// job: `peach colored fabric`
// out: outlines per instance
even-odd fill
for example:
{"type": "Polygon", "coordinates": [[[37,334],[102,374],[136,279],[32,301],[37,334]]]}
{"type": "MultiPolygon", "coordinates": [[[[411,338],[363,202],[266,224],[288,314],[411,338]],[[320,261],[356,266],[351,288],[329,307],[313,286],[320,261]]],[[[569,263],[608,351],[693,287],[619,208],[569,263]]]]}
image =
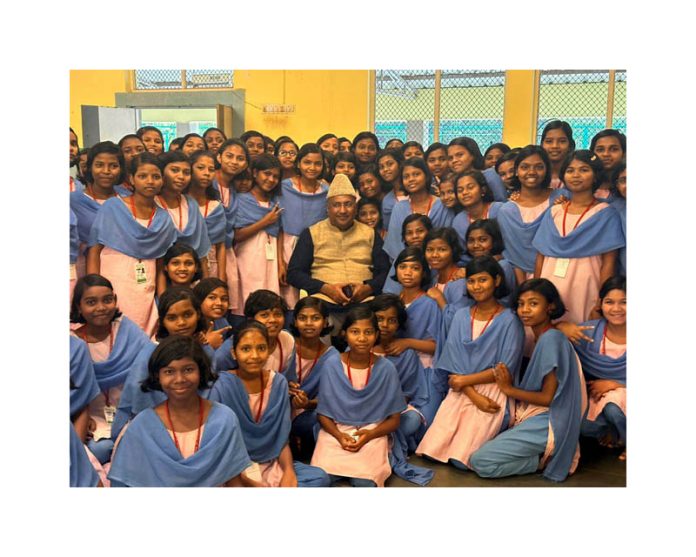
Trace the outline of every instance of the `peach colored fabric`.
{"type": "Polygon", "coordinates": [[[557,177],[551,179],[549,187],[555,190],[560,188],[564,185],[561,179],[557,177]]]}
{"type": "Polygon", "coordinates": [[[549,201],[548,199],[535,206],[531,207],[522,207],[518,202],[513,201],[518,208],[521,216],[522,221],[525,223],[529,223],[537,219],[549,206],[549,201]]]}
{"type": "Polygon", "coordinates": [[[475,386],[475,390],[482,395],[488,397],[499,405],[500,409],[494,414],[483,412],[476,407],[466,394],[450,390],[438,410],[433,422],[416,450],[416,454],[424,454],[441,462],[447,462],[451,457],[469,466],[470,455],[500,432],[508,397],[503,394],[495,383],[489,383],[475,386]]]}
{"type": "MultiPolygon", "coordinates": [[[[158,315],[155,300],[156,268],[156,259],[140,260],[126,255],[111,248],[105,246],[101,253],[100,273],[111,281],[118,299],[119,310],[149,335],[153,335],[157,327],[158,315]],[[136,265],[140,262],[144,265],[147,281],[142,284],[136,284],[135,271],[136,265]]],[[[140,223],[146,222],[138,219],[140,223]]]]}
{"type": "MultiPolygon", "coordinates": [[[[298,380],[299,381],[301,370],[302,380],[305,381],[309,377],[313,363],[314,363],[313,359],[307,359],[305,358],[301,359],[301,368],[300,365],[299,349],[296,354],[296,368],[298,380]]],[[[298,416],[306,410],[303,408],[297,408],[291,407],[291,418],[294,420],[298,416]]]]}
{"type": "MultiPolygon", "coordinates": [[[[500,409],[494,414],[487,413],[478,409],[465,393],[450,390],[438,410],[433,422],[416,450],[416,454],[425,454],[432,458],[441,462],[447,462],[452,457],[468,466],[471,454],[500,432],[508,399],[494,383],[475,385],[475,391],[499,404],[500,409]]],[[[487,320],[478,320],[473,321],[472,340],[478,338],[486,325],[487,320]]]]}
{"type": "Polygon", "coordinates": [[[295,340],[289,332],[282,329],[278,336],[278,342],[275,349],[269,356],[266,364],[267,368],[275,371],[279,371],[285,368],[290,360],[292,355],[292,351],[295,346],[295,340]],[[283,358],[282,366],[280,360],[280,352],[279,343],[282,346],[283,358]]]}
{"type": "MultiPolygon", "coordinates": [[[[271,392],[273,379],[277,372],[271,369],[263,393],[264,393],[260,416],[262,417],[267,407],[271,392]]],[[[257,416],[259,411],[259,405],[261,401],[261,393],[248,393],[249,404],[252,416],[257,416]]]]}
{"type": "Polygon", "coordinates": [[[610,190],[608,189],[600,189],[602,188],[598,189],[594,192],[594,197],[598,199],[608,199],[611,194],[610,190]]]}
{"type": "MultiPolygon", "coordinates": [[[[185,432],[176,432],[176,438],[178,442],[180,451],[183,457],[186,459],[193,456],[198,433],[198,428],[185,432]]],[[[174,443],[174,433],[167,427],[167,431],[174,443]]],[[[205,428],[205,423],[201,428],[201,439],[203,436],[205,428]]]]}
{"type": "Polygon", "coordinates": [[[226,273],[228,288],[230,311],[236,315],[243,315],[244,299],[242,298],[240,289],[239,272],[238,263],[234,247],[226,248],[226,273]]]}
{"type": "Polygon", "coordinates": [[[272,236],[262,230],[235,246],[239,276],[241,300],[245,301],[251,293],[259,289],[266,289],[279,294],[278,264],[276,259],[270,261],[266,257],[266,244],[273,244],[276,252],[276,258],[278,253],[278,243],[277,238],[272,236]]]}
{"type": "Polygon", "coordinates": [[[180,200],[181,214],[179,208],[168,208],[159,196],[155,199],[159,206],[165,209],[169,214],[176,229],[180,231],[183,231],[187,225],[188,221],[188,210],[189,212],[188,202],[185,196],[181,196],[180,200]]]}
{"type": "MultiPolygon", "coordinates": [[[[295,248],[298,237],[287,233],[288,232],[283,232],[283,242],[281,248],[283,260],[287,266],[295,248]]],[[[280,286],[280,293],[282,297],[288,305],[289,309],[293,310],[299,299],[299,290],[291,285],[280,286]]]]}
{"type": "MultiPolygon", "coordinates": [[[[215,245],[212,245],[210,250],[207,255],[208,265],[208,276],[213,277],[218,277],[218,265],[215,245]]],[[[208,214],[212,213],[212,211],[216,209],[220,202],[216,200],[209,200],[208,205],[208,214]]],[[[206,205],[200,206],[199,204],[199,210],[201,215],[205,217],[206,209],[206,205]]]]}
{"type": "MultiPolygon", "coordinates": [[[[346,477],[367,479],[375,482],[378,487],[383,487],[386,480],[391,474],[391,467],[388,460],[389,446],[388,436],[384,436],[371,440],[356,453],[345,451],[333,436],[321,429],[317,439],[317,443],[310,464],[321,468],[327,473],[346,477]]],[[[352,383],[355,389],[360,390],[365,387],[367,376],[367,368],[360,369],[351,367],[352,383]]],[[[350,434],[356,427],[351,425],[337,423],[338,430],[350,434]]],[[[380,424],[375,423],[362,426],[362,429],[373,429],[380,424]]],[[[347,376],[347,365],[343,363],[344,372],[347,376]]]]}
{"type": "MultiPolygon", "coordinates": [[[[578,323],[588,320],[591,312],[598,299],[600,283],[601,255],[570,259],[565,277],[554,276],[554,272],[558,259],[553,257],[545,257],[540,276],[549,280],[555,285],[568,311],[564,314],[563,319],[571,322],[578,323]]],[[[564,213],[562,205],[555,205],[551,210],[557,228],[562,235],[564,213]]],[[[566,232],[570,232],[581,215],[577,214],[568,214],[566,220],[566,232]]],[[[607,203],[599,203],[588,211],[583,221],[589,218],[598,212],[608,207],[607,203]]]]}

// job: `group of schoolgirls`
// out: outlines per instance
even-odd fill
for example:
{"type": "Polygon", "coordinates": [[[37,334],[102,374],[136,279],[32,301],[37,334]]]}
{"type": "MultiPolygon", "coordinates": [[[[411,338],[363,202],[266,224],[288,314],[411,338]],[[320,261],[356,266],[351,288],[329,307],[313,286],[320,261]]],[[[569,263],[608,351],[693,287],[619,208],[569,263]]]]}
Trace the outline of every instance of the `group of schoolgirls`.
{"type": "Polygon", "coordinates": [[[351,141],[328,134],[300,148],[289,136],[273,141],[254,130],[230,140],[219,129],[188,135],[166,153],[160,131],[148,126],[118,141],[98,143],[83,156],[71,129],[71,162],[79,172],[71,180],[71,485],[152,486],[329,486],[343,478],[355,486],[382,486],[392,472],[419,485],[428,485],[434,472],[408,462],[412,453],[490,478],[543,471],[544,477],[561,482],[578,467],[580,434],[597,438],[604,446],[626,447],[625,135],[608,129],[594,136],[589,150],[576,150],[569,124],[552,120],[544,129],[540,144],[512,150],[505,144],[492,144],[483,155],[474,140],[464,137],[423,149],[417,142],[390,141],[382,151],[376,135],[363,131],[351,141]],[[330,317],[322,301],[302,295],[286,282],[286,268],[301,231],[326,217],[326,195],[335,174],[346,174],[356,188],[356,219],[379,231],[393,266],[381,294],[347,312],[339,339],[329,339],[330,317]]]}

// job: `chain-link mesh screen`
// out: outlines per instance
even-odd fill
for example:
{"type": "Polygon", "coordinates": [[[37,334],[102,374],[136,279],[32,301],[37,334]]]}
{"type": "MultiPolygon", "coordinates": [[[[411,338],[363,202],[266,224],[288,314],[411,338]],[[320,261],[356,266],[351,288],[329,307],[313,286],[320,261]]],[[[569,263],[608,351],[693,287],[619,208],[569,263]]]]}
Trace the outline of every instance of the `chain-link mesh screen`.
{"type": "Polygon", "coordinates": [[[228,88],[233,86],[233,74],[232,70],[186,70],[186,88],[228,88]]]}
{"type": "Polygon", "coordinates": [[[434,70],[377,70],[375,85],[375,132],[382,148],[389,139],[396,138],[406,141],[417,141],[423,144],[428,145],[427,127],[428,123],[432,124],[434,116],[434,70]]]}
{"type": "MultiPolygon", "coordinates": [[[[455,137],[466,136],[474,138],[483,150],[492,143],[501,141],[504,98],[504,71],[458,70],[442,70],[440,88],[440,122],[439,141],[446,143],[455,137]]],[[[426,147],[437,139],[434,135],[435,107],[435,70],[376,70],[375,117],[375,132],[382,146],[391,138],[398,138],[404,141],[418,141],[426,147]]]]}
{"type": "Polygon", "coordinates": [[[196,89],[205,88],[229,88],[233,86],[233,70],[185,70],[185,80],[182,84],[182,70],[135,70],[135,79],[134,81],[136,90],[196,89]]]}
{"type": "Polygon", "coordinates": [[[626,70],[617,71],[615,74],[615,85],[612,127],[626,133],[626,116],[627,112],[626,89],[627,84],[626,81],[626,70]]]}
{"type": "MultiPolygon", "coordinates": [[[[439,141],[446,144],[453,139],[460,136],[467,136],[476,140],[482,152],[489,146],[502,140],[505,74],[502,70],[483,71],[479,70],[442,70],[441,85],[440,120],[439,141]]],[[[432,126],[428,142],[433,142],[432,126]]]]}
{"type": "Polygon", "coordinates": [[[553,70],[551,71],[542,71],[540,76],[539,109],[537,132],[537,143],[539,143],[543,129],[548,121],[558,119],[569,122],[578,149],[588,149],[593,136],[606,127],[609,71],[603,70],[553,70]]]}

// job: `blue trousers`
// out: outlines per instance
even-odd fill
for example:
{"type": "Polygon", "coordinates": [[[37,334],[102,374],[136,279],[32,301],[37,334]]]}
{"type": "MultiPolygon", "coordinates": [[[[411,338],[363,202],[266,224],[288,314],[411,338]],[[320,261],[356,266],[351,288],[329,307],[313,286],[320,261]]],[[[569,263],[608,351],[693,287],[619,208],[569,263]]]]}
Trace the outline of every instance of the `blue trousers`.
{"type": "Polygon", "coordinates": [[[352,487],[377,487],[375,482],[366,479],[356,478],[350,478],[334,475],[328,474],[331,481],[331,485],[335,484],[339,480],[344,478],[347,479],[352,487]]]}
{"type": "Polygon", "coordinates": [[[528,419],[510,429],[501,433],[486,443],[470,456],[470,468],[483,478],[494,478],[533,473],[537,470],[540,459],[546,449],[549,424],[549,413],[544,413],[528,419]]]}
{"type": "Polygon", "coordinates": [[[294,470],[297,477],[298,487],[331,487],[332,482],[328,474],[320,468],[308,465],[301,462],[295,461],[294,463],[294,470]]]}
{"type": "Polygon", "coordinates": [[[581,435],[600,439],[608,434],[621,445],[625,445],[626,441],[626,416],[622,411],[619,406],[613,403],[607,403],[602,412],[594,422],[589,420],[583,419],[581,427],[581,435]]]}

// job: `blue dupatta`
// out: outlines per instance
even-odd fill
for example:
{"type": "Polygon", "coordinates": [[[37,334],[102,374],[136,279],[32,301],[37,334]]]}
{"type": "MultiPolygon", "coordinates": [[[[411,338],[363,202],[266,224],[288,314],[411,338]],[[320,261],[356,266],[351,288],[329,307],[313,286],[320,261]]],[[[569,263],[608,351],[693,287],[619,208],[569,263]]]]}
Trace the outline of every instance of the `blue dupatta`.
{"type": "Polygon", "coordinates": [[[589,321],[582,323],[581,326],[593,326],[593,342],[589,342],[581,339],[579,343],[575,348],[582,364],[582,369],[587,379],[606,379],[626,384],[626,353],[616,359],[601,353],[601,347],[602,341],[607,324],[607,320],[603,319],[589,321]]]}
{"type": "Polygon", "coordinates": [[[579,438],[581,423],[585,410],[582,406],[581,386],[575,351],[569,340],[559,330],[551,329],[544,333],[538,340],[528,366],[521,381],[515,380],[514,384],[527,391],[541,391],[544,378],[554,369],[559,383],[549,409],[549,424],[553,431],[555,448],[551,457],[547,463],[543,474],[545,478],[555,481],[563,481],[568,476],[579,438]]]}
{"type": "MultiPolygon", "coordinates": [[[[528,223],[523,222],[519,206],[513,202],[508,202],[500,209],[496,219],[498,223],[503,237],[505,248],[502,255],[516,267],[528,273],[534,273],[537,251],[532,245],[532,241],[545,214],[544,212],[533,221],[528,223]]],[[[551,207],[551,198],[548,199],[549,205],[551,207]]]]}
{"type": "MultiPolygon", "coordinates": [[[[279,197],[275,196],[270,199],[269,207],[262,207],[251,192],[238,194],[237,201],[238,205],[234,227],[239,229],[253,224],[259,221],[269,213],[277,202],[279,197]]],[[[280,230],[280,219],[274,223],[270,224],[263,229],[269,236],[277,237],[280,230]]]]}
{"type": "Polygon", "coordinates": [[[211,244],[205,220],[201,214],[197,201],[186,194],[185,198],[188,206],[188,216],[187,223],[183,230],[178,230],[174,221],[172,221],[175,227],[177,234],[177,241],[184,243],[189,246],[195,251],[199,258],[207,257],[211,247],[211,244]]]}
{"type": "Polygon", "coordinates": [[[399,413],[406,409],[405,398],[400,386],[398,373],[391,362],[383,357],[378,357],[374,362],[369,381],[366,387],[360,390],[354,389],[344,371],[340,355],[335,351],[328,359],[320,385],[317,413],[330,418],[336,422],[357,427],[361,427],[373,423],[380,423],[393,414],[399,413]]]}
{"type": "Polygon", "coordinates": [[[568,232],[565,236],[561,236],[556,226],[550,209],[545,212],[533,240],[532,244],[537,251],[546,257],[569,258],[579,258],[600,255],[625,246],[625,239],[621,225],[621,220],[617,212],[611,205],[607,205],[605,208],[584,219],[575,229],[568,232]]]}
{"type": "Polygon", "coordinates": [[[75,211],[70,210],[70,219],[69,223],[70,227],[70,263],[73,264],[76,262],[79,252],[79,247],[78,224],[77,217],[74,212],[75,211]]]}
{"type": "Polygon", "coordinates": [[[84,445],[78,436],[72,423],[70,425],[69,449],[70,459],[70,476],[69,483],[70,487],[96,487],[99,481],[99,477],[88,457],[84,445]]]}
{"type": "Polygon", "coordinates": [[[220,202],[204,219],[208,234],[208,237],[211,245],[213,245],[224,242],[226,237],[226,230],[227,222],[224,207],[220,202]]]}
{"type": "Polygon", "coordinates": [[[279,457],[282,450],[288,442],[291,428],[290,405],[287,382],[282,375],[275,373],[271,385],[271,391],[267,406],[261,417],[260,422],[256,422],[249,405],[248,393],[241,379],[235,374],[228,372],[222,372],[210,392],[210,400],[218,402],[227,406],[232,409],[238,418],[245,445],[252,461],[261,463],[270,461],[279,457]]]}
{"type": "Polygon", "coordinates": [[[137,222],[130,210],[120,197],[107,199],[95,218],[90,232],[89,247],[99,244],[113,249],[133,258],[149,260],[156,259],[163,257],[167,250],[177,240],[177,231],[168,212],[155,204],[155,214],[149,227],[144,226],[137,222]]]}
{"type": "Polygon", "coordinates": [[[153,409],[146,409],[132,421],[115,451],[108,476],[114,487],[128,486],[133,487],[214,487],[225,483],[251,465],[243,440],[237,417],[228,407],[213,402],[201,437],[199,450],[188,458],[182,456],[164,425],[153,409]]]}
{"type": "Polygon", "coordinates": [[[293,186],[293,178],[287,178],[281,182],[282,193],[278,198],[282,211],[280,220],[283,231],[294,236],[299,236],[303,230],[322,220],[327,218],[327,201],[328,185],[322,181],[317,192],[313,194],[299,191],[293,186]]]}
{"type": "Polygon", "coordinates": [[[70,415],[73,416],[88,405],[99,395],[100,389],[96,379],[94,369],[86,343],[70,334],[70,377],[73,388],[70,389],[70,415]]]}
{"type": "MultiPolygon", "coordinates": [[[[387,234],[384,243],[384,249],[390,257],[393,261],[406,246],[402,239],[402,223],[412,212],[409,199],[397,202],[394,206],[389,222],[387,234]]],[[[433,202],[428,215],[434,228],[446,226],[446,222],[451,216],[447,209],[442,203],[438,197],[433,202]]]]}

